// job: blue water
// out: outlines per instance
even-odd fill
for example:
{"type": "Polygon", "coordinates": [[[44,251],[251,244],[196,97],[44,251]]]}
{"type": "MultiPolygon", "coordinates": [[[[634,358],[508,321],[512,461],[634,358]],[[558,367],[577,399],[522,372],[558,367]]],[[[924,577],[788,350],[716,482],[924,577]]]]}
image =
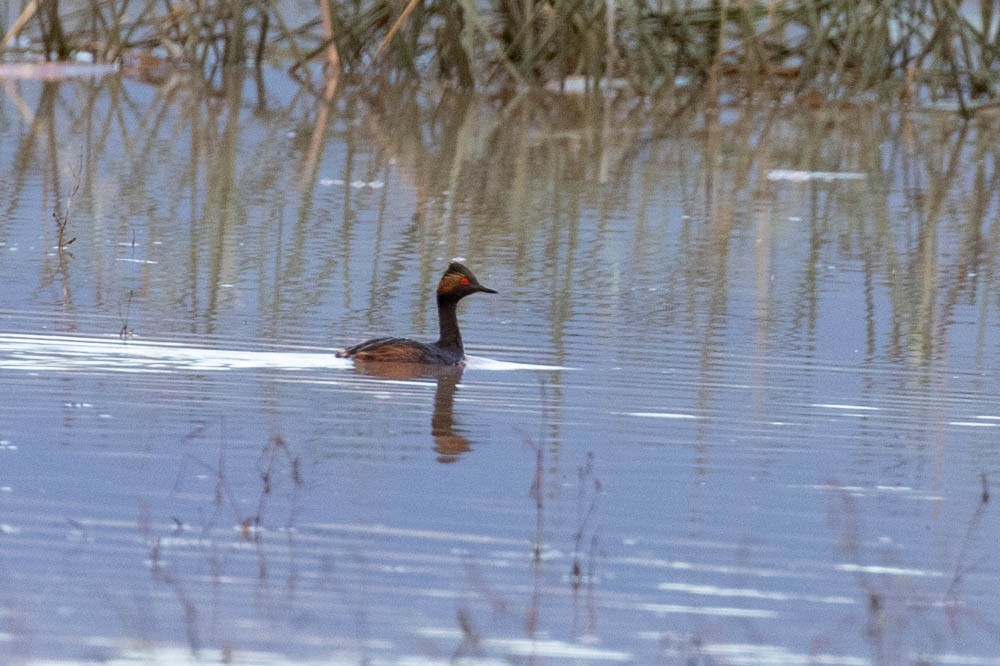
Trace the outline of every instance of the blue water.
{"type": "Polygon", "coordinates": [[[266,113],[248,88],[242,97],[209,96],[180,84],[159,89],[126,79],[6,82],[0,109],[0,534],[0,658],[21,663],[99,659],[265,663],[526,663],[1000,663],[994,483],[1000,478],[998,376],[996,136],[986,121],[962,132],[957,118],[880,108],[775,112],[771,106],[727,108],[720,123],[694,109],[664,130],[656,113],[628,115],[627,100],[590,108],[588,99],[522,99],[517,108],[482,99],[444,114],[388,85],[376,96],[346,88],[330,109],[302,94],[279,72],[270,72],[266,113]],[[497,295],[473,295],[459,307],[470,363],[458,371],[366,374],[332,352],[376,334],[435,338],[434,285],[451,258],[460,256],[497,295]],[[73,194],[62,250],[52,211],[64,211],[73,194]]]}

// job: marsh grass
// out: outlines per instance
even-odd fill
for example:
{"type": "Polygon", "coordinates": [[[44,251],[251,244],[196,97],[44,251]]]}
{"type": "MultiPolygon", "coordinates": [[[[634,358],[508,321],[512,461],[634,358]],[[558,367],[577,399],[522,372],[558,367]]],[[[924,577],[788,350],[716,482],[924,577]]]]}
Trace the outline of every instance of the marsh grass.
{"type": "Polygon", "coordinates": [[[980,489],[958,550],[952,557],[950,577],[932,578],[925,585],[917,577],[900,575],[876,575],[868,565],[876,557],[877,567],[905,567],[901,549],[884,547],[880,553],[873,553],[862,519],[862,512],[851,494],[836,482],[828,482],[836,500],[831,506],[830,523],[838,537],[841,554],[856,569],[855,576],[864,611],[861,617],[861,633],[869,644],[872,664],[931,663],[918,655],[938,653],[955,635],[982,632],[996,642],[1000,632],[996,622],[975,610],[974,601],[977,592],[968,590],[967,579],[976,573],[983,561],[972,553],[983,550],[981,523],[989,508],[991,482],[984,471],[979,477],[980,489]],[[971,599],[964,596],[971,591],[971,599]]]}
{"type": "Polygon", "coordinates": [[[641,94],[702,82],[709,92],[718,92],[722,83],[752,88],[774,82],[821,89],[828,96],[842,96],[888,87],[903,97],[945,98],[966,114],[995,97],[1000,49],[1000,15],[992,0],[958,3],[947,0],[895,0],[887,2],[676,0],[460,0],[456,2],[404,0],[355,0],[294,6],[257,0],[193,0],[189,2],[56,0],[27,4],[0,41],[0,53],[20,34],[49,59],[66,59],[81,51],[107,62],[148,54],[203,73],[210,81],[233,65],[259,64],[267,57],[283,59],[298,73],[307,62],[321,59],[327,79],[345,73],[364,78],[378,75],[444,82],[467,89],[491,90],[540,85],[560,90],[609,86],[641,94]]]}
{"type": "MultiPolygon", "coordinates": [[[[251,544],[255,550],[257,584],[262,589],[267,586],[270,576],[268,549],[274,545],[268,542],[264,532],[271,534],[275,529],[270,524],[270,505],[277,501],[284,503],[288,510],[283,526],[289,552],[295,552],[293,536],[298,509],[299,492],[304,484],[300,459],[280,434],[273,434],[262,447],[257,461],[260,489],[255,511],[249,514],[242,509],[245,504],[227,470],[226,445],[221,441],[216,464],[191,456],[179,470],[175,491],[180,492],[192,469],[199,469],[215,478],[215,487],[206,513],[207,519],[199,528],[195,522],[172,516],[170,533],[163,533],[163,526],[157,527],[151,516],[151,508],[147,503],[140,504],[138,525],[141,538],[148,552],[147,558],[152,579],[170,591],[180,608],[189,652],[196,657],[202,651],[204,634],[211,634],[211,622],[204,619],[213,617],[216,609],[199,607],[198,583],[193,583],[176,552],[176,546],[165,542],[166,537],[178,537],[189,531],[200,531],[209,548],[211,561],[209,565],[211,585],[217,589],[225,575],[233,575],[228,568],[237,566],[228,560],[224,553],[235,531],[239,542],[251,544]],[[226,530],[227,521],[234,525],[226,530]]],[[[291,565],[286,583],[289,590],[294,590],[297,583],[297,569],[291,565]]],[[[190,441],[201,438],[205,431],[200,428],[187,437],[190,441]]],[[[220,647],[224,655],[233,649],[229,643],[220,647]]]]}
{"type": "Polygon", "coordinates": [[[52,216],[56,224],[57,238],[57,250],[61,253],[67,250],[69,245],[73,244],[76,240],[76,237],[67,238],[67,231],[69,224],[73,200],[80,188],[80,175],[82,171],[82,156],[81,154],[78,166],[73,171],[73,176],[74,180],[72,188],[66,198],[65,204],[62,208],[56,207],[52,214],[52,216]]]}

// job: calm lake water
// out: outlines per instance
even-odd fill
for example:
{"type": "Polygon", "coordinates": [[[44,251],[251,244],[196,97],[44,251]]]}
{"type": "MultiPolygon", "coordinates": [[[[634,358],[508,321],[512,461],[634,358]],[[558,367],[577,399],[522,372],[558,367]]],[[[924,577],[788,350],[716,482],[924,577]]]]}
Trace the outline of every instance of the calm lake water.
{"type": "Polygon", "coordinates": [[[174,78],[155,85],[113,74],[95,79],[0,82],[0,662],[219,663],[1000,664],[1000,532],[994,487],[1000,476],[1000,241],[997,116],[964,123],[952,114],[864,105],[800,106],[791,99],[732,98],[718,108],[669,113],[651,103],[533,93],[499,101],[396,86],[343,90],[329,106],[276,71],[219,94],[174,78]],[[451,258],[460,256],[497,295],[476,294],[459,311],[470,362],[462,371],[360,373],[333,351],[376,334],[436,338],[434,287],[451,258]]]}

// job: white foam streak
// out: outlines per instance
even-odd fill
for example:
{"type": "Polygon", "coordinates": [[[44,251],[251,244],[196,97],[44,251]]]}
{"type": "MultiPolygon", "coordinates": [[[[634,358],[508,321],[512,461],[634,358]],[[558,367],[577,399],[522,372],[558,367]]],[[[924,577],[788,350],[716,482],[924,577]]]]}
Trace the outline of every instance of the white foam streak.
{"type": "Polygon", "coordinates": [[[112,372],[171,372],[179,370],[228,370],[249,368],[304,369],[340,367],[350,367],[350,361],[337,358],[331,353],[309,352],[233,350],[191,346],[168,342],[144,343],[107,338],[91,338],[67,336],[42,336],[11,334],[1,334],[0,339],[0,368],[43,371],[49,370],[96,369],[112,372]]]}
{"type": "Polygon", "coordinates": [[[482,357],[470,356],[467,355],[465,368],[496,371],[514,371],[518,370],[527,371],[555,371],[570,370],[571,368],[560,366],[521,363],[496,360],[482,357]]]}
{"type": "MultiPolygon", "coordinates": [[[[181,343],[160,341],[152,342],[122,341],[117,338],[15,334],[0,334],[0,368],[35,372],[48,371],[92,370],[120,373],[167,373],[181,371],[221,371],[243,369],[301,370],[351,368],[353,361],[336,357],[333,353],[318,350],[288,351],[227,349],[191,346],[181,343]]],[[[526,364],[471,357],[466,364],[469,369],[496,371],[526,370],[531,371],[565,370],[559,366],[526,364]]]]}

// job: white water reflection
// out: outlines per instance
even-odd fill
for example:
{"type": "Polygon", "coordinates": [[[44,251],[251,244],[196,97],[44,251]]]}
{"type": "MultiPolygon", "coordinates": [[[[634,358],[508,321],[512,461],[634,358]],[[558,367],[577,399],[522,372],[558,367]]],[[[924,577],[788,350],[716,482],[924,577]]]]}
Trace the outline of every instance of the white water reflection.
{"type": "Polygon", "coordinates": [[[699,416],[692,414],[665,412],[624,412],[623,415],[644,418],[676,419],[683,420],[691,420],[700,418],[699,416]]]}
{"type": "Polygon", "coordinates": [[[473,356],[467,356],[465,368],[472,369],[499,371],[516,371],[523,370],[546,371],[554,371],[571,370],[571,368],[555,365],[534,364],[505,361],[473,356]]]}
{"type": "Polygon", "coordinates": [[[296,369],[345,368],[353,366],[349,360],[337,358],[334,354],[317,351],[257,351],[195,347],[180,343],[158,341],[154,343],[74,336],[11,334],[0,334],[0,368],[34,371],[55,370],[87,370],[111,372],[175,372],[181,370],[230,370],[252,368],[296,369]]]}
{"type": "MultiPolygon", "coordinates": [[[[533,640],[523,639],[487,639],[480,640],[482,647],[500,651],[514,658],[532,658],[581,660],[596,661],[629,662],[634,659],[634,655],[628,652],[604,649],[598,647],[567,643],[563,641],[541,638],[533,640]]],[[[451,628],[426,627],[417,630],[416,634],[430,638],[458,640],[463,639],[462,632],[451,628]]],[[[463,656],[459,663],[466,663],[463,656]]]]}
{"type": "Polygon", "coordinates": [[[843,605],[855,604],[856,600],[852,597],[840,596],[805,595],[748,588],[726,588],[713,585],[697,585],[677,583],[659,583],[658,589],[666,591],[673,591],[695,595],[743,598],[777,601],[792,601],[803,600],[812,603],[821,603],[843,605]]]}
{"type": "MultiPolygon", "coordinates": [[[[316,350],[276,351],[242,350],[192,346],[181,343],[161,341],[149,343],[97,337],[0,333],[0,369],[30,371],[83,370],[122,373],[146,372],[217,371],[244,369],[267,369],[304,370],[353,368],[354,362],[350,359],[338,358],[332,353],[316,350]]],[[[479,357],[468,357],[465,368],[492,371],[553,371],[567,369],[559,366],[518,363],[479,357]]]]}
{"type": "Polygon", "coordinates": [[[854,180],[863,180],[867,178],[867,174],[858,172],[834,172],[812,171],[788,169],[772,169],[767,174],[767,180],[778,181],[782,180],[796,182],[819,181],[854,180]]]}

